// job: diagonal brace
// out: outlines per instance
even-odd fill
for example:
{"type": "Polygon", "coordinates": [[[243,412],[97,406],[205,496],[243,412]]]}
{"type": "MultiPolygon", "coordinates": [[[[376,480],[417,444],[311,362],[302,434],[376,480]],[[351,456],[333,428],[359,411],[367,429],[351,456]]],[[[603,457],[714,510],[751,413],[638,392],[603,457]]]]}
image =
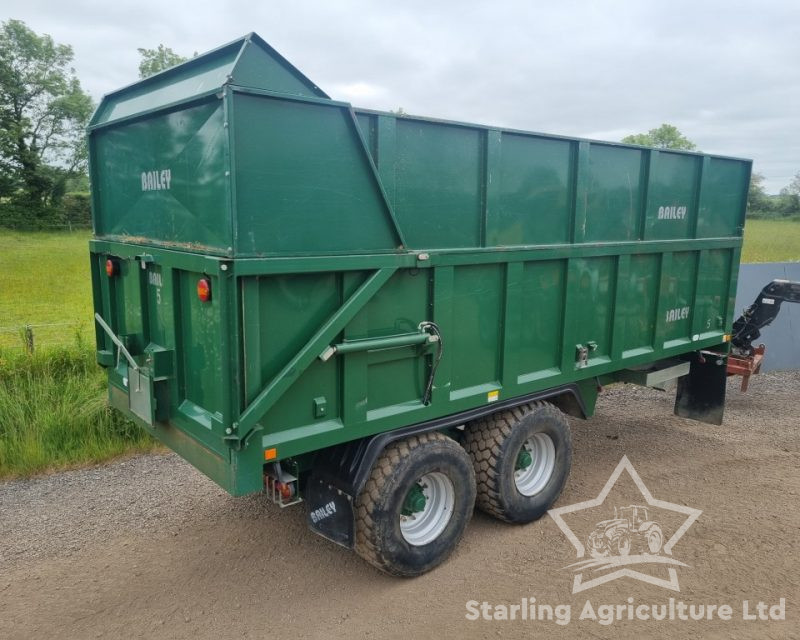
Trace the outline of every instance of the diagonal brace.
{"type": "Polygon", "coordinates": [[[239,417],[237,428],[238,434],[245,434],[254,427],[256,423],[277,401],[366,304],[389,279],[396,271],[398,267],[385,267],[377,270],[355,291],[258,395],[239,417]]]}

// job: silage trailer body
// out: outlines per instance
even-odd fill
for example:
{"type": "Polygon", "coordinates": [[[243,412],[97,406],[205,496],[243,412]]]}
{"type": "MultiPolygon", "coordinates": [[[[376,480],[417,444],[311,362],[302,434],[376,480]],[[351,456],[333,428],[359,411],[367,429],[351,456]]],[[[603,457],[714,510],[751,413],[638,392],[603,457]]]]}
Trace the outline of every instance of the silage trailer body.
{"type": "Polygon", "coordinates": [[[263,490],[265,467],[277,462],[302,477],[320,460],[347,459],[355,484],[361,484],[382,445],[408,433],[453,427],[500,408],[546,397],[569,413],[591,415],[599,384],[613,379],[644,380],[653,371],[693,372],[682,380],[683,414],[715,413],[731,324],[751,162],[712,155],[652,149],[357,109],[331,99],[263,41],[254,34],[104,97],[89,127],[94,229],[91,251],[99,362],[108,369],[110,401],[235,496],[263,490]],[[719,353],[710,364],[703,351],[719,353]]]}

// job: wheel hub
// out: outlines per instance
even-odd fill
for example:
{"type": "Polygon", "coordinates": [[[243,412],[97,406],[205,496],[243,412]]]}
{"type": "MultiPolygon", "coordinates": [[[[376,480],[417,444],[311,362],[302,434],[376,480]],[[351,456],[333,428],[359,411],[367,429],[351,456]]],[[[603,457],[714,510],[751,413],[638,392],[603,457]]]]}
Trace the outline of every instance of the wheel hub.
{"type": "Polygon", "coordinates": [[[417,481],[412,487],[407,494],[401,511],[402,515],[407,516],[424,511],[426,505],[427,499],[424,493],[424,487],[417,481]]]}
{"type": "Polygon", "coordinates": [[[535,433],[524,442],[516,458],[514,472],[514,480],[517,491],[524,496],[529,497],[540,493],[548,484],[555,470],[556,453],[553,439],[545,433],[535,433]]]}
{"type": "Polygon", "coordinates": [[[426,545],[439,537],[446,528],[453,514],[456,497],[455,490],[452,480],[442,472],[430,472],[418,479],[405,496],[400,512],[399,522],[400,532],[406,542],[414,546],[426,545]]]}

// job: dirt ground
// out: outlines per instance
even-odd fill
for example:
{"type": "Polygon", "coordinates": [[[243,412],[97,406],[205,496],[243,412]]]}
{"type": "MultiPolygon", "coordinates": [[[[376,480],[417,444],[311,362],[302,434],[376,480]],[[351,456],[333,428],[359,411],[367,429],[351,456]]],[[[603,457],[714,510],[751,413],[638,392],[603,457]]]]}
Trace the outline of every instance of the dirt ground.
{"type": "MultiPolygon", "coordinates": [[[[731,386],[725,424],[718,428],[673,417],[671,394],[631,387],[610,388],[601,398],[596,416],[587,422],[572,420],[575,453],[571,478],[557,506],[595,499],[625,454],[654,498],[703,510],[674,548],[679,592],[626,576],[573,595],[575,549],[550,516],[526,526],[509,526],[476,512],[460,546],[441,568],[414,580],[393,579],[379,573],[352,554],[307,531],[303,508],[278,509],[260,496],[232,499],[174,455],[140,457],[104,466],[0,485],[0,638],[283,638],[618,637],[800,638],[800,414],[800,373],[759,375],[745,396],[731,386]],[[607,604],[667,604],[670,598],[687,604],[730,605],[732,620],[620,620],[604,626],[600,620],[578,619],[588,600],[595,611],[607,604]],[[543,620],[468,620],[467,601],[511,605],[524,599],[571,607],[569,624],[543,620]],[[785,598],[785,621],[742,620],[743,600],[755,614],[758,602],[776,605],[785,598]]],[[[620,486],[620,500],[637,500],[630,477],[624,474],[620,486]]],[[[662,515],[667,536],[680,519],[662,515]]],[[[666,566],[647,566],[638,570],[666,576],[666,566]]],[[[604,507],[583,520],[599,520],[604,507]]]]}

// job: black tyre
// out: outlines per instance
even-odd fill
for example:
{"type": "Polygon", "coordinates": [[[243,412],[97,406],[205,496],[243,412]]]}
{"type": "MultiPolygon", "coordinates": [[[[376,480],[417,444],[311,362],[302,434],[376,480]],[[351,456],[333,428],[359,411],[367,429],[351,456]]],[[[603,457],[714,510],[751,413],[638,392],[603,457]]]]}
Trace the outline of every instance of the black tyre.
{"type": "Polygon", "coordinates": [[[568,422],[562,412],[549,403],[531,403],[496,413],[468,424],[465,429],[464,446],[472,458],[477,484],[477,506],[491,515],[507,522],[526,523],[540,518],[557,499],[566,483],[571,466],[572,446],[568,422]]]}
{"type": "Polygon", "coordinates": [[[388,445],[375,464],[366,485],[356,500],[356,553],[383,572],[399,576],[416,576],[432,569],[444,561],[459,541],[473,512],[476,492],[474,472],[469,456],[455,441],[437,432],[433,432],[407,438],[388,445]]]}

